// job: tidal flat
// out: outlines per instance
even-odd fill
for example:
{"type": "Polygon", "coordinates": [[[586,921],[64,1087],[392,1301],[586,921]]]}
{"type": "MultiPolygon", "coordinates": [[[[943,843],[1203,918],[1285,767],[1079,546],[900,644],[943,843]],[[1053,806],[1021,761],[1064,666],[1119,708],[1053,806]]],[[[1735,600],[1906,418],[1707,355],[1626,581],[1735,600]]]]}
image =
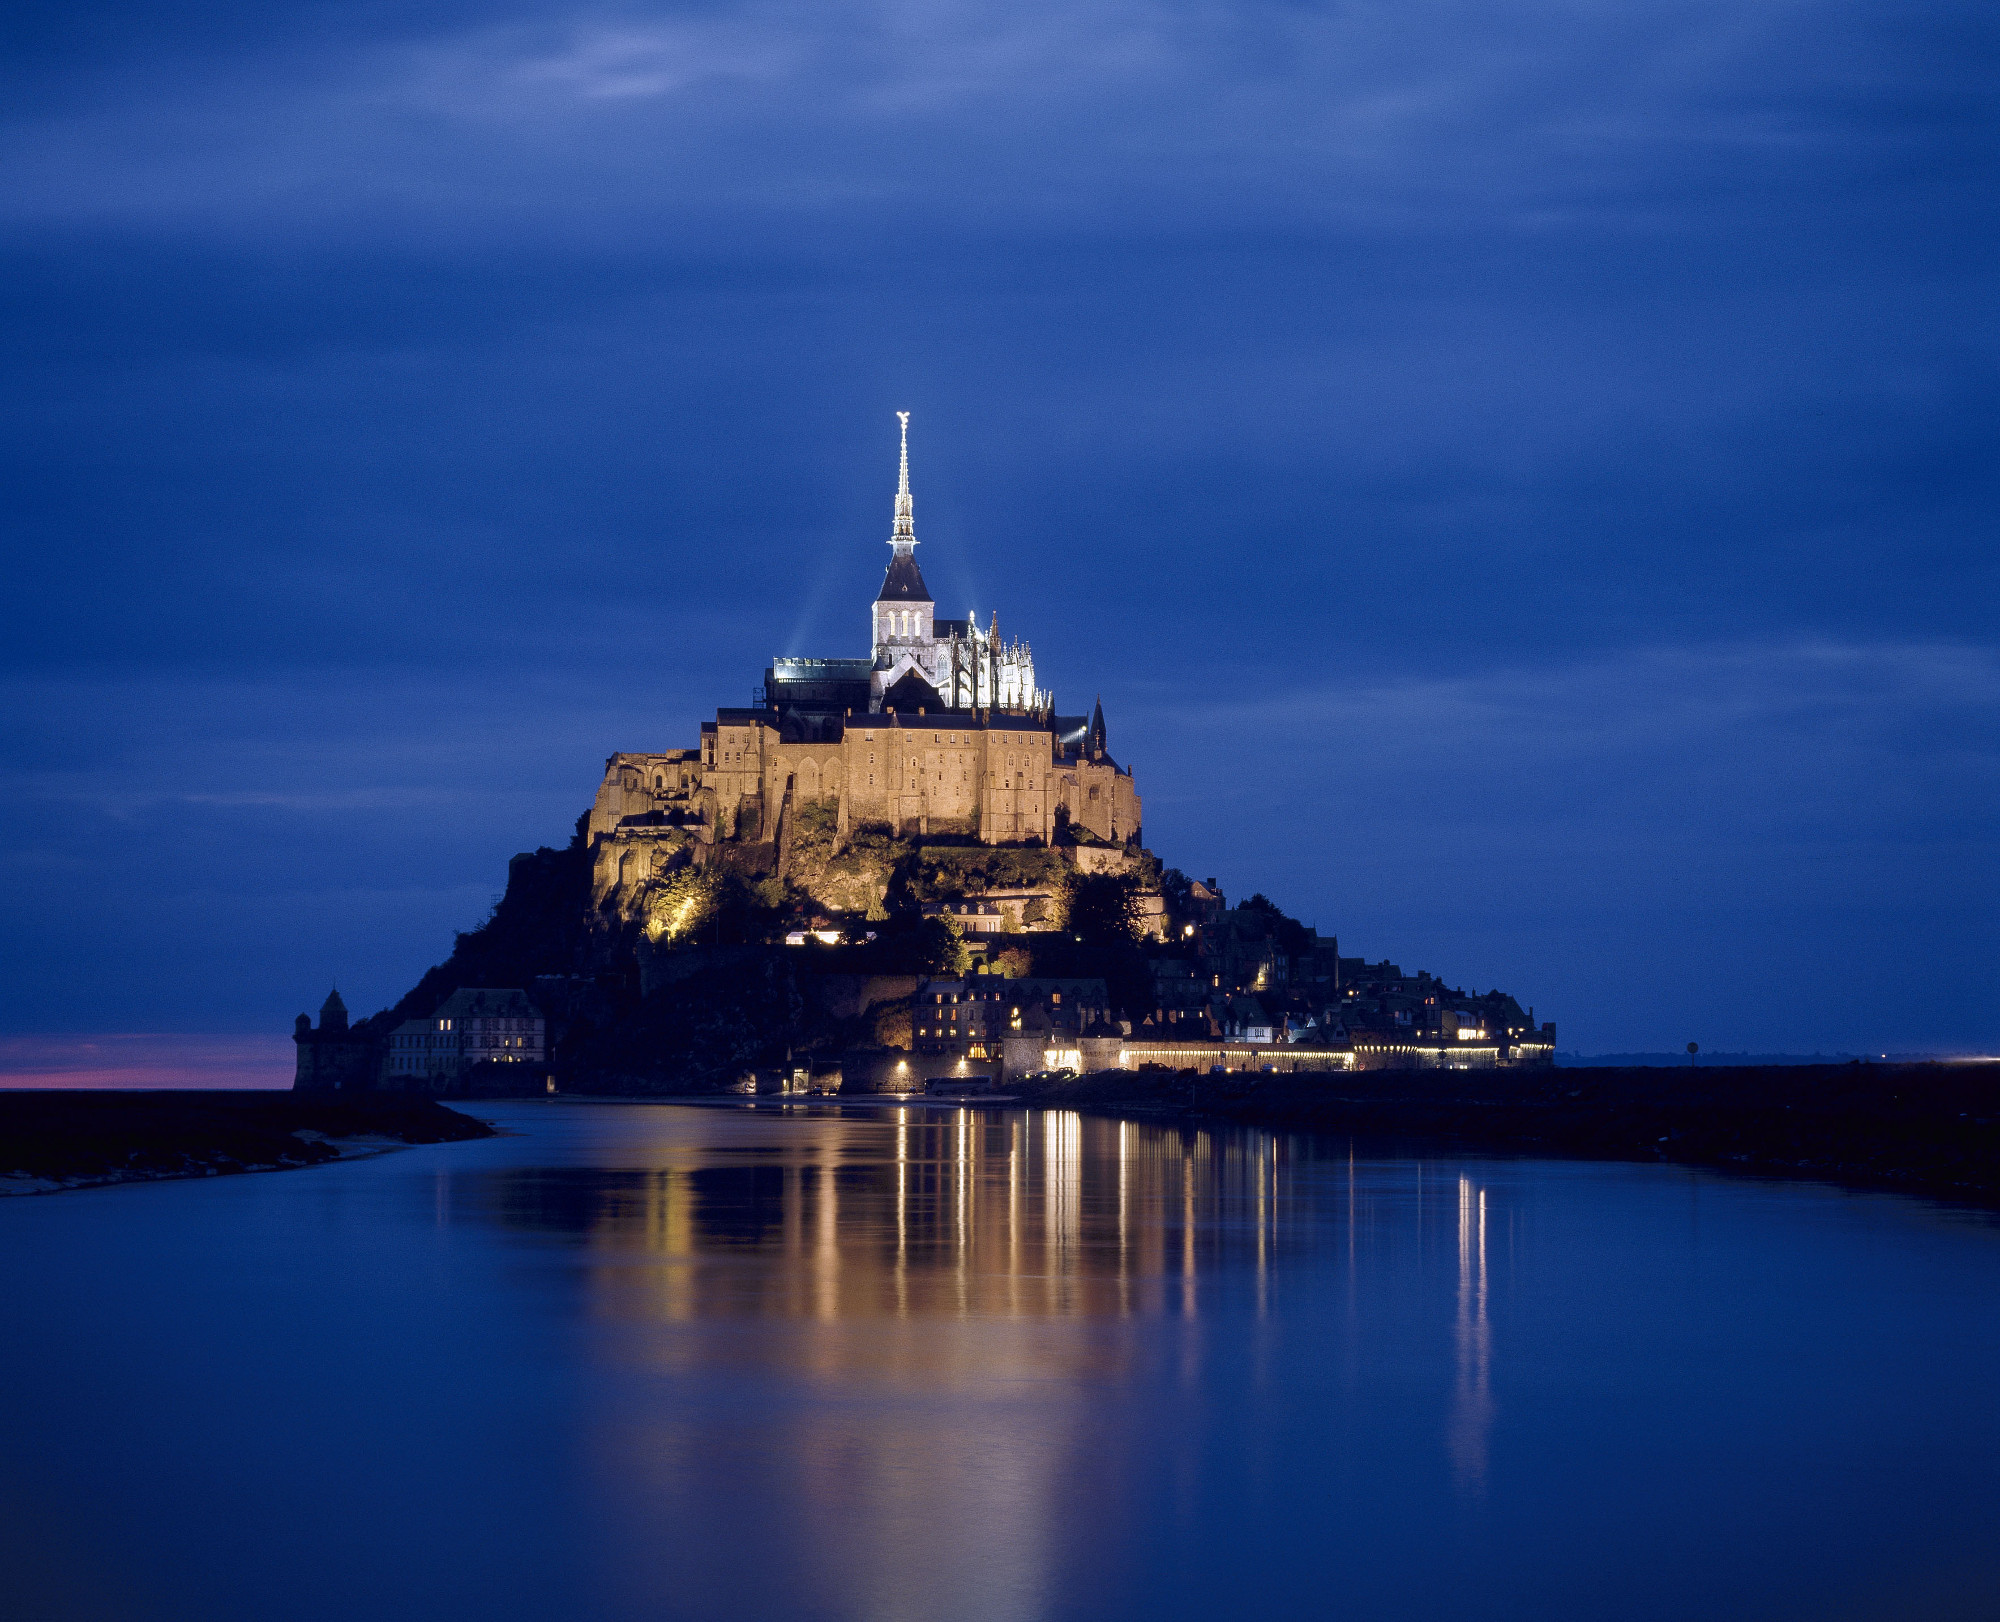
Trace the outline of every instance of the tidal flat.
{"type": "Polygon", "coordinates": [[[1203,1120],[1336,1134],[1411,1154],[1447,1149],[1673,1163],[1761,1176],[1823,1180],[1853,1187],[1889,1188],[2000,1208],[2000,1065],[1988,1062],[1857,1063],[1747,1066],[1380,1070],[1324,1075],[1109,1072],[1020,1088],[1026,1101],[1154,1120],[1203,1120]]]}
{"type": "Polygon", "coordinates": [[[387,1147],[457,1141],[491,1135],[485,1123],[431,1100],[393,1095],[325,1095],[283,1091],[199,1090],[122,1091],[49,1089],[0,1092],[0,1194],[46,1193],[118,1183],[296,1169],[387,1147]]]}

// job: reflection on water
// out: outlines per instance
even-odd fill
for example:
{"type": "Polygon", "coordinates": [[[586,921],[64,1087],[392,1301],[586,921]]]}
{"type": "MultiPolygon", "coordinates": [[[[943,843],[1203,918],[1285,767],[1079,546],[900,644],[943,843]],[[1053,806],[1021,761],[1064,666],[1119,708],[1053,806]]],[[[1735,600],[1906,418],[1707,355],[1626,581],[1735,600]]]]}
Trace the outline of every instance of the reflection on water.
{"type": "Polygon", "coordinates": [[[650,1142],[644,1167],[523,1165],[453,1180],[452,1211],[582,1246],[588,1312],[620,1329],[615,1356],[667,1377],[735,1381],[754,1368],[800,1394],[743,1419],[719,1448],[709,1412],[618,1410],[595,1433],[605,1481],[658,1525],[697,1515],[718,1491],[782,1518],[800,1559],[814,1568],[833,1611],[878,1617],[1045,1614],[1082,1483],[1107,1475],[1104,1508],[1153,1465],[1107,1446],[1101,1423],[1119,1389],[1163,1379],[1187,1401],[1208,1376],[1204,1288],[1263,1323],[1272,1311],[1272,1273],[1315,1233],[1316,1210],[1299,1219],[1286,1144],[1264,1135],[1168,1130],[1077,1115],[915,1107],[863,1114],[815,1106],[765,1107],[753,1112],[692,1112],[697,1127],[650,1142]],[[969,1598],[959,1563],[973,1548],[990,1564],[969,1598]],[[914,1557],[923,1540],[956,1556],[944,1563],[914,1557]]]}
{"type": "MultiPolygon", "coordinates": [[[[453,1179],[453,1212],[581,1246],[587,1311],[621,1330],[616,1355],[665,1376],[740,1376],[753,1367],[804,1390],[805,1400],[753,1421],[785,1463],[778,1476],[741,1487],[787,1517],[791,1535],[822,1551],[831,1583],[860,1582],[845,1600],[866,1614],[923,1616],[966,1603],[946,1574],[912,1575],[905,1545],[912,1522],[962,1521],[1008,1555],[995,1613],[1036,1615],[1045,1603],[1062,1520],[1075,1510],[1077,1478],[1159,1467],[1116,1457],[1092,1420],[1106,1393],[1153,1380],[1193,1401],[1213,1382],[1269,1389],[1272,1325],[1290,1268],[1308,1271],[1329,1256],[1348,1272],[1423,1248],[1449,1232],[1448,1182],[1316,1153],[1303,1141],[1259,1133],[1160,1127],[1077,1115],[913,1106],[875,1113],[783,1104],[741,1112],[675,1112],[659,1138],[634,1140],[647,1165],[521,1165],[453,1179]],[[1239,1325],[1220,1371],[1202,1318],[1213,1309],[1239,1325]],[[857,1423],[856,1394],[897,1394],[857,1423]]],[[[1430,1444],[1465,1492],[1483,1492],[1493,1411],[1487,1253],[1490,1190],[1467,1175],[1456,1179],[1456,1316],[1434,1320],[1442,1429],[1430,1444]]],[[[621,1410],[598,1435],[607,1474],[628,1492],[641,1482],[654,1513],[688,1513],[685,1492],[713,1492],[719,1462],[702,1422],[677,1412],[648,1424],[621,1410]]]]}
{"type": "Polygon", "coordinates": [[[1488,1315],[1487,1226],[1487,1191],[1465,1176],[1458,1179],[1458,1284],[1455,1328],[1456,1380],[1450,1428],[1450,1450],[1461,1484],[1475,1492],[1483,1490],[1487,1465],[1487,1436],[1493,1415],[1490,1386],[1491,1332],[1488,1315]]]}
{"type": "Polygon", "coordinates": [[[388,1619],[1218,1617],[1983,1617],[2000,1585],[2000,1425],[1989,1372],[2000,1349],[2000,1237],[1990,1222],[1883,1196],[1708,1178],[1668,1168],[1375,1156],[1342,1140],[987,1109],[759,1103],[755,1108],[519,1102],[489,1107],[505,1135],[299,1172],[0,1202],[0,1614],[13,1617],[388,1619]]]}
{"type": "Polygon", "coordinates": [[[733,1315],[846,1321],[945,1316],[1011,1319],[1081,1316],[1198,1316],[1202,1273],[1221,1270],[1253,1280],[1258,1312],[1269,1311],[1269,1272],[1298,1234],[1292,1220],[1286,1145],[1272,1136],[1160,1129],[1059,1111],[1024,1113],[909,1106],[873,1116],[782,1106],[729,1122],[728,1140],[661,1141],[657,1164],[642,1168],[526,1166],[464,1178],[449,1197],[463,1216],[476,1209],[501,1226],[574,1236],[608,1261],[592,1283],[610,1311],[671,1321],[733,1315]],[[741,1270],[718,1264],[749,1251],[770,1265],[747,1290],[741,1270]]]}
{"type": "MultiPolygon", "coordinates": [[[[1199,1519],[1203,1451],[1171,1423],[1136,1440],[1109,1420],[1136,1394],[1164,1418],[1175,1405],[1274,1399],[1271,1334],[1288,1264],[1309,1267],[1344,1218],[1336,1257],[1365,1257],[1405,1247],[1406,1176],[1308,1157],[1302,1190],[1299,1143],[1265,1134],[1158,1127],[1077,1115],[911,1106],[877,1113],[798,1105],[655,1113],[666,1131],[622,1144],[624,1164],[529,1164],[452,1177],[452,1213],[580,1247],[586,1311],[613,1330],[612,1357],[665,1378],[732,1385],[753,1370],[794,1394],[733,1424],[720,1445],[710,1410],[618,1408],[593,1431],[602,1477],[645,1530],[703,1515],[702,1498],[742,1499],[783,1520],[798,1559],[818,1573],[833,1612],[881,1617],[1046,1614],[1080,1508],[1117,1522],[1130,1504],[1164,1488],[1181,1518],[1199,1519]],[[990,1562],[969,1601],[960,1558],[990,1562]],[[955,1555],[943,1564],[916,1555],[924,1540],[955,1555]],[[1219,1342],[1204,1317],[1214,1312],[1229,1325],[1219,1342]]],[[[1485,1342],[1451,1419],[1450,1456],[1470,1480],[1481,1474],[1485,1342]]],[[[1440,1318],[1435,1329],[1440,1365],[1465,1334],[1440,1318]]],[[[1470,1310],[1485,1334],[1483,1292],[1470,1310]]]]}

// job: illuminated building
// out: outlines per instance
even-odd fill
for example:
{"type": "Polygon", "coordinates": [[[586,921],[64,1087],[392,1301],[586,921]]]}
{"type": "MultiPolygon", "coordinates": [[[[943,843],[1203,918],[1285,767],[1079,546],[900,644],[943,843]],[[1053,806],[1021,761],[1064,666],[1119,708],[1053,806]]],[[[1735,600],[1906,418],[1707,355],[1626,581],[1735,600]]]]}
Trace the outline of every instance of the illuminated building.
{"type": "Polygon", "coordinates": [[[391,1032],[382,1066],[383,1085],[395,1088],[444,1090],[459,1082],[477,1064],[543,1066],[547,1063],[546,1021],[520,990],[467,988],[456,991],[428,1017],[405,1021],[391,1032]]]}
{"type": "Polygon", "coordinates": [[[1052,693],[1037,685],[1031,648],[1002,636],[996,617],[940,618],[918,563],[905,414],[888,568],[869,614],[870,653],[859,658],[774,658],[748,707],[719,709],[702,727],[698,748],[612,754],[588,822],[599,900],[644,883],[687,857],[690,846],[771,844],[781,859],[799,817],[825,814],[841,839],[863,825],[914,835],[966,834],[986,844],[1053,844],[1064,825],[1091,843],[1113,847],[1101,859],[1140,845],[1142,809],[1131,772],[1110,756],[1101,701],[1088,716],[1059,714],[1052,693]]]}

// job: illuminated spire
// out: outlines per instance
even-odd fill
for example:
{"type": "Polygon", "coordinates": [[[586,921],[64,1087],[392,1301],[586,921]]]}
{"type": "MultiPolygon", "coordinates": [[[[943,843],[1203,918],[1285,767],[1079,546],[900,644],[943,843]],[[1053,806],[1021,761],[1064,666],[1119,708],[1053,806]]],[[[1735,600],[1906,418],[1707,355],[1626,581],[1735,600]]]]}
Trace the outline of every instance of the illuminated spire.
{"type": "MultiPolygon", "coordinates": [[[[900,473],[891,541],[892,555],[877,602],[930,604],[932,599],[914,558],[913,500],[910,489],[907,435],[910,412],[900,411],[898,415],[902,425],[902,449],[900,473]]],[[[924,616],[925,636],[929,635],[929,618],[924,616]]]]}
{"type": "Polygon", "coordinates": [[[913,499],[910,488],[908,442],[908,424],[910,415],[909,411],[898,411],[901,428],[901,455],[899,485],[895,502],[894,521],[891,543],[899,555],[908,555],[916,543],[913,525],[913,499]]]}

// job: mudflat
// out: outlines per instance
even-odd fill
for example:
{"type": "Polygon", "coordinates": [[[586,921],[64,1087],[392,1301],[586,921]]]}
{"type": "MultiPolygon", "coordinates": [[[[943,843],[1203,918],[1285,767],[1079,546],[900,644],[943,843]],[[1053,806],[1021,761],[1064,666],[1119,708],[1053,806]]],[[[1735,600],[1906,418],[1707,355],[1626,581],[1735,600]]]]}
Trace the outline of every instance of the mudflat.
{"type": "Polygon", "coordinates": [[[281,1091],[35,1091],[0,1093],[0,1192],[40,1192],[112,1182],[282,1169],[324,1163],[363,1148],[464,1140],[492,1136],[491,1126],[429,1099],[394,1096],[341,1098],[281,1091]]]}
{"type": "Polygon", "coordinates": [[[2000,1064],[1938,1063],[1469,1070],[1381,1070],[1310,1076],[1247,1073],[1107,1072],[1064,1083],[1019,1088],[1024,1102],[1146,1117],[1203,1116],[1269,1128],[1334,1132],[1369,1139],[1419,1139],[1493,1151],[1601,1159],[1663,1161],[1772,1175],[1815,1178],[2000,1205],[2000,1064]]]}

